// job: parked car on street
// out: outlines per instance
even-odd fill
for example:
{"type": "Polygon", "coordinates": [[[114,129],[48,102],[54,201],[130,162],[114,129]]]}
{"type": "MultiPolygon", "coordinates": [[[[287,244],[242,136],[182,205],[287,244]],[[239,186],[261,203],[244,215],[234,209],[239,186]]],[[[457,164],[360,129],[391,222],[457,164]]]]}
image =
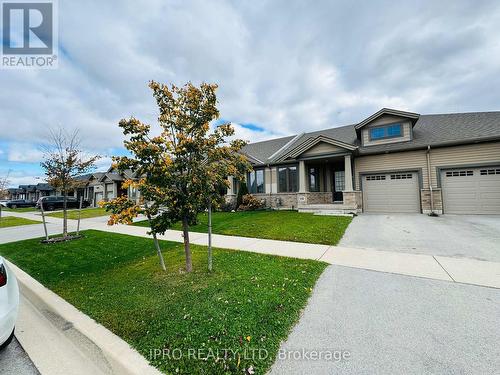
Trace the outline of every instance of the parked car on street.
{"type": "Polygon", "coordinates": [[[10,200],[6,200],[4,199],[5,200],[0,200],[0,206],[7,207],[6,205],[9,201],[10,200]]]}
{"type": "Polygon", "coordinates": [[[14,330],[18,312],[19,304],[19,290],[16,278],[12,271],[9,268],[2,257],[0,257],[0,349],[2,349],[9,344],[14,336],[14,330]]]}
{"type": "MultiPolygon", "coordinates": [[[[39,199],[36,204],[36,208],[42,208],[42,204],[45,211],[52,211],[58,209],[63,209],[64,200],[64,196],[47,196],[39,199]]],[[[79,204],[80,204],[78,199],[73,197],[67,197],[67,208],[79,208],[79,204]]],[[[91,204],[87,201],[85,199],[82,203],[82,209],[87,207],[91,204]]]]}
{"type": "Polygon", "coordinates": [[[27,200],[11,200],[6,203],[5,206],[12,209],[27,207],[33,207],[35,206],[35,202],[27,200]]]}

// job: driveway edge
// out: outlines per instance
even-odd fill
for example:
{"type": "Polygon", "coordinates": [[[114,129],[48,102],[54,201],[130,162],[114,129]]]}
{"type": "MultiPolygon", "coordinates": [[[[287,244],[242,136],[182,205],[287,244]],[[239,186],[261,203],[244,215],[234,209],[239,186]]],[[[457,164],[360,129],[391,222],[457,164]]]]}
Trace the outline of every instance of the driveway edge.
{"type": "Polygon", "coordinates": [[[88,358],[107,373],[131,375],[158,375],[162,373],[150,365],[144,357],[123,340],[47,288],[11,262],[7,262],[15,274],[24,297],[40,311],[53,317],[51,319],[62,323],[61,332],[71,328],[75,333],[88,340],[71,340],[88,358]],[[96,348],[99,352],[96,356],[96,348]],[[90,342],[81,344],[86,341],[90,342]]]}

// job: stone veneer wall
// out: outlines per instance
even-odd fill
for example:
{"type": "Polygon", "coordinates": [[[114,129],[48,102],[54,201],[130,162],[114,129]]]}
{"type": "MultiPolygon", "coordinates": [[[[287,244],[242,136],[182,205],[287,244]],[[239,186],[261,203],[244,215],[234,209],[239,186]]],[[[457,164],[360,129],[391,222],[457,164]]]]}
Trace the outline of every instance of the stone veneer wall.
{"type": "Polygon", "coordinates": [[[255,198],[265,201],[265,206],[273,208],[292,208],[297,209],[298,204],[297,197],[297,193],[280,193],[278,194],[253,194],[255,198]]]}
{"type": "MultiPolygon", "coordinates": [[[[431,212],[431,201],[430,203],[431,194],[429,189],[422,189],[420,193],[421,197],[421,207],[423,213],[427,214],[431,212]]],[[[442,214],[443,210],[442,198],[442,194],[441,189],[437,188],[433,188],[434,208],[434,212],[438,214],[442,214]]]]}
{"type": "Polygon", "coordinates": [[[230,194],[232,195],[225,195],[225,199],[226,203],[236,204],[237,198],[238,197],[234,194],[230,194]]]}
{"type": "Polygon", "coordinates": [[[303,197],[303,201],[299,199],[299,203],[302,204],[331,204],[332,202],[332,192],[308,192],[306,193],[299,193],[301,194],[299,195],[303,197]]]}
{"type": "MultiPolygon", "coordinates": [[[[332,192],[308,192],[306,193],[289,193],[267,194],[253,194],[255,198],[264,201],[266,207],[269,207],[279,209],[298,209],[298,206],[310,204],[332,204],[332,192]]],[[[339,208],[346,209],[351,209],[355,212],[361,212],[362,206],[362,191],[354,191],[352,192],[343,192],[344,202],[343,204],[338,204],[339,208]]],[[[236,195],[226,195],[226,202],[236,203],[236,195]]]]}
{"type": "Polygon", "coordinates": [[[353,191],[349,192],[345,191],[343,193],[343,201],[344,201],[343,205],[345,206],[356,210],[356,212],[361,212],[362,210],[362,192],[360,191],[353,191]]]}

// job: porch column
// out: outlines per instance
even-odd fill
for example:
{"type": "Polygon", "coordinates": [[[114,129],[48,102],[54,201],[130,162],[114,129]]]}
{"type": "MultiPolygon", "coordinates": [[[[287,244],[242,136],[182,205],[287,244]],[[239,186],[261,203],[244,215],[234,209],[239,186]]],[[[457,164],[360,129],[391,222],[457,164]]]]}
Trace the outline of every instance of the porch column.
{"type": "Polygon", "coordinates": [[[306,191],[306,178],[307,174],[306,170],[305,163],[302,159],[300,162],[299,160],[299,170],[298,168],[299,176],[299,193],[305,193],[306,191]]]}
{"type": "Polygon", "coordinates": [[[229,182],[229,187],[227,189],[227,195],[233,195],[236,193],[234,192],[233,191],[233,176],[229,176],[228,178],[229,182]]]}
{"type": "Polygon", "coordinates": [[[352,174],[351,159],[351,155],[347,155],[344,157],[345,171],[345,185],[344,190],[347,191],[352,192],[353,190],[353,181],[352,174]]]}

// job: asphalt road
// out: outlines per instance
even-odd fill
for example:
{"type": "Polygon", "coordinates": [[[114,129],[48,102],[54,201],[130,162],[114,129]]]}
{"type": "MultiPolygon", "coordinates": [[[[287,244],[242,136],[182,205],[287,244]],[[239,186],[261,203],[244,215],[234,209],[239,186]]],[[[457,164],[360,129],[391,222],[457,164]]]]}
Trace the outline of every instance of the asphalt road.
{"type": "Polygon", "coordinates": [[[329,266],[321,276],[301,319],[281,348],[281,352],[272,368],[271,374],[488,374],[498,373],[500,366],[500,347],[497,342],[500,335],[500,289],[461,284],[338,266],[329,266]],[[322,352],[324,358],[331,352],[328,359],[311,358],[311,351],[322,352]]]}
{"type": "Polygon", "coordinates": [[[40,374],[33,364],[28,356],[17,340],[18,339],[14,338],[10,345],[5,348],[6,349],[0,351],[0,375],[38,375],[40,374]]]}

